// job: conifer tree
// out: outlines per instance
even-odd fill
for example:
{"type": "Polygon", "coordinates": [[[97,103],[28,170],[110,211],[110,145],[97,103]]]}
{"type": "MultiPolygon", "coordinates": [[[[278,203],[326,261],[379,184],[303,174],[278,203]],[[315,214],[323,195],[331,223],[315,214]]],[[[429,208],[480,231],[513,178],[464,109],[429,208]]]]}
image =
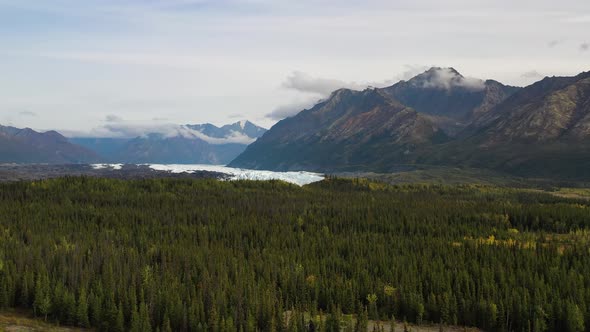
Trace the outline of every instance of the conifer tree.
{"type": "Polygon", "coordinates": [[[90,326],[90,324],[88,314],[88,303],[86,295],[86,292],[84,288],[82,288],[79,293],[78,299],[77,303],[76,316],[77,325],[86,328],[90,326]]]}

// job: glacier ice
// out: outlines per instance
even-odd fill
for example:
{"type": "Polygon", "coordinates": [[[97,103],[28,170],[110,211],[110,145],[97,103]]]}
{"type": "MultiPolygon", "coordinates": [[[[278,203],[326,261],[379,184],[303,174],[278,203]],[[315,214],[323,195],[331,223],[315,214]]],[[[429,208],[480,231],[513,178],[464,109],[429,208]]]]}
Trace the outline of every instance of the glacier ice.
{"type": "Polygon", "coordinates": [[[91,166],[95,169],[104,169],[111,168],[114,170],[119,170],[122,168],[123,164],[92,164],[91,166]]]}
{"type": "MultiPolygon", "coordinates": [[[[311,183],[320,181],[324,179],[323,174],[301,171],[279,172],[260,170],[253,170],[237,168],[233,168],[220,165],[203,165],[197,164],[193,165],[183,164],[145,164],[155,170],[176,173],[202,171],[207,171],[223,173],[228,175],[230,180],[280,180],[302,186],[311,183]]],[[[115,170],[122,168],[122,164],[96,164],[92,165],[95,169],[112,168],[115,170]]]]}

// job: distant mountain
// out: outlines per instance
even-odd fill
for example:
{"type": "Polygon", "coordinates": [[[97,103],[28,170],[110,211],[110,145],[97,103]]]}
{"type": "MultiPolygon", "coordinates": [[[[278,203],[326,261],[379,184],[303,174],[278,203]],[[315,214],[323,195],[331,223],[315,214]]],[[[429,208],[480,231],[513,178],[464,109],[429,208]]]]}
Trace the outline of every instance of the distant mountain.
{"type": "Polygon", "coordinates": [[[590,179],[590,72],[573,77],[550,77],[525,88],[510,87],[497,82],[465,78],[452,68],[433,68],[406,82],[402,81],[390,87],[362,91],[338,90],[327,100],[290,118],[280,121],[232,162],[230,166],[272,170],[361,171],[386,172],[410,165],[427,165],[464,166],[493,169],[523,176],[578,178],[590,179]]]}
{"type": "Polygon", "coordinates": [[[121,163],[167,163],[190,164],[227,164],[242,152],[246,146],[264,133],[265,129],[257,126],[248,121],[241,121],[233,124],[217,127],[211,124],[185,125],[178,126],[177,130],[172,133],[151,133],[133,138],[71,138],[71,141],[90,149],[101,155],[105,161],[121,163]]]}
{"type": "Polygon", "coordinates": [[[68,140],[73,143],[84,147],[94,152],[99,155],[102,159],[109,158],[119,153],[131,140],[131,138],[108,138],[86,137],[72,137],[68,140]]]}
{"type": "Polygon", "coordinates": [[[424,145],[446,140],[446,135],[428,118],[394,100],[378,89],[368,89],[360,92],[346,89],[334,91],[327,100],[316,105],[312,108],[301,112],[293,117],[282,120],[255,142],[246,148],[245,152],[233,161],[230,166],[259,169],[288,170],[298,169],[319,170],[339,168],[346,169],[364,168],[368,163],[385,167],[390,163],[405,160],[407,155],[424,145]]]}
{"type": "Polygon", "coordinates": [[[244,135],[251,138],[258,138],[262,136],[267,130],[256,125],[251,122],[246,120],[243,120],[238,122],[218,127],[209,123],[205,124],[200,124],[192,125],[188,124],[186,125],[188,128],[196,130],[210,137],[219,138],[223,138],[231,136],[237,133],[244,135]]]}
{"type": "Polygon", "coordinates": [[[99,156],[95,153],[82,147],[71,143],[63,136],[55,131],[51,131],[40,133],[28,128],[21,129],[7,126],[0,126],[0,162],[5,163],[84,163],[95,162],[99,160],[99,156]]]}

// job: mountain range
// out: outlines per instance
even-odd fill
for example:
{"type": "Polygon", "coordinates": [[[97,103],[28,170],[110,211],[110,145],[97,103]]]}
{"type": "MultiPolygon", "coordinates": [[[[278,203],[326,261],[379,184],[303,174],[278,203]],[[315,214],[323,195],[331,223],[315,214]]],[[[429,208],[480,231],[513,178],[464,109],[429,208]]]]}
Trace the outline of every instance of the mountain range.
{"type": "Polygon", "coordinates": [[[254,141],[267,130],[248,121],[244,120],[232,124],[219,127],[212,124],[182,125],[176,126],[174,130],[163,133],[155,132],[132,138],[92,138],[80,137],[70,138],[71,142],[96,152],[107,162],[118,163],[151,163],[174,164],[227,164],[242,152],[248,144],[254,141]]]}
{"type": "Polygon", "coordinates": [[[41,133],[28,128],[22,129],[11,127],[0,126],[0,163],[39,163],[60,164],[83,163],[156,163],[199,164],[226,164],[243,152],[247,145],[255,140],[265,132],[264,128],[259,127],[248,121],[241,121],[233,124],[217,127],[211,124],[174,126],[174,130],[163,132],[152,132],[141,136],[126,138],[98,137],[79,137],[67,138],[55,131],[50,131],[41,133]]]}
{"type": "Polygon", "coordinates": [[[590,71],[569,77],[547,77],[524,88],[505,85],[496,81],[465,77],[453,68],[434,67],[410,79],[384,88],[369,88],[362,91],[338,89],[312,107],[280,121],[267,131],[248,121],[242,121],[220,127],[211,124],[181,125],[135,137],[119,138],[65,137],[54,131],[40,133],[28,128],[22,129],[0,126],[0,162],[33,163],[139,163],[228,164],[233,167],[279,171],[300,170],[327,172],[394,172],[398,170],[432,166],[487,169],[519,176],[590,180],[590,71]]]}
{"type": "Polygon", "coordinates": [[[384,88],[370,88],[363,91],[344,89],[335,91],[325,100],[306,110],[279,122],[229,164],[235,167],[276,170],[354,171],[390,172],[400,168],[421,165],[438,165],[485,168],[526,176],[540,176],[590,179],[590,71],[571,77],[548,77],[527,87],[521,88],[504,85],[496,81],[466,78],[454,69],[433,67],[420,75],[384,88]]]}

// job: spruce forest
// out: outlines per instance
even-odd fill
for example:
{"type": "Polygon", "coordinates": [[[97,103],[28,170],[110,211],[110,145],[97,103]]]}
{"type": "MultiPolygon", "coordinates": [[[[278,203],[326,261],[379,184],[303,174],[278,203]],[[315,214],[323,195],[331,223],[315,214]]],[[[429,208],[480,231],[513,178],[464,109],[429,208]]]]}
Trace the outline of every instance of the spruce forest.
{"type": "Polygon", "coordinates": [[[0,184],[0,309],[17,308],[31,312],[40,319],[65,325],[94,328],[99,331],[366,331],[370,321],[391,321],[479,327],[487,331],[590,331],[590,201],[582,198],[558,196],[549,192],[478,185],[390,185],[362,180],[329,179],[302,187],[278,181],[263,182],[172,179],[125,180],[70,177],[50,180],[0,184]]]}

